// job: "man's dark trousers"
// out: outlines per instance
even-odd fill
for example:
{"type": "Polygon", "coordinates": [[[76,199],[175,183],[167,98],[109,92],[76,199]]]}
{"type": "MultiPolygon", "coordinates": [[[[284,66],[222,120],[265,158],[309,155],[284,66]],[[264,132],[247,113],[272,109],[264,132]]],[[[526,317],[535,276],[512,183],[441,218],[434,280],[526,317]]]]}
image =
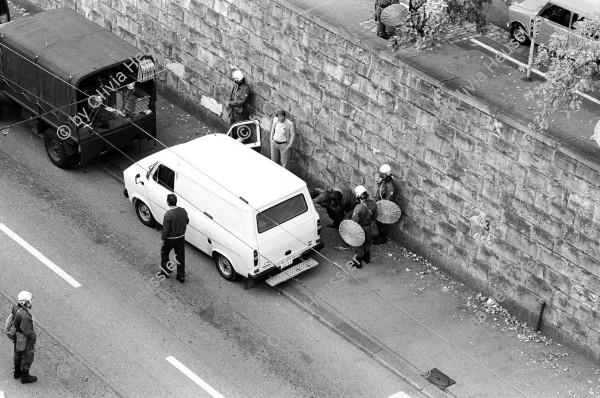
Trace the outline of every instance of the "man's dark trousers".
{"type": "Polygon", "coordinates": [[[15,339],[14,359],[15,373],[20,373],[20,371],[29,371],[34,359],[35,347],[36,338],[28,338],[26,343],[25,350],[21,351],[16,351],[16,339],[15,339]]]}
{"type": "Polygon", "coordinates": [[[185,237],[178,237],[180,238],[166,239],[164,240],[162,245],[161,252],[161,267],[165,272],[169,273],[172,271],[167,268],[167,264],[169,261],[169,254],[172,249],[174,249],[176,257],[177,271],[177,278],[185,278],[185,237]]]}

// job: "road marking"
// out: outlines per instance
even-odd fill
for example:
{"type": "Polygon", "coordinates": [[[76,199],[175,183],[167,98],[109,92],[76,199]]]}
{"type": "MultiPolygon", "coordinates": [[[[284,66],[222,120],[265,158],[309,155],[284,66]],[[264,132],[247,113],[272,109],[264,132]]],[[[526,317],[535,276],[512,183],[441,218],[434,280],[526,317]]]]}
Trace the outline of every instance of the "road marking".
{"type": "Polygon", "coordinates": [[[389,398],[412,398],[411,396],[401,391],[393,395],[388,397],[389,398]]]}
{"type": "MultiPolygon", "coordinates": [[[[497,50],[492,47],[485,44],[475,39],[469,39],[474,43],[496,54],[501,54],[505,58],[522,67],[527,68],[528,65],[525,64],[507,55],[503,52],[497,50]]],[[[597,104],[600,104],[600,100],[597,99],[589,95],[584,93],[578,92],[581,97],[588,99],[588,100],[597,104]]],[[[545,78],[546,78],[546,74],[536,69],[531,68],[533,72],[545,78]]]]}
{"type": "Polygon", "coordinates": [[[171,355],[165,359],[168,361],[179,370],[183,373],[189,378],[202,388],[214,398],[226,398],[207,383],[195,374],[188,368],[171,355]]]}
{"type": "Polygon", "coordinates": [[[6,226],[0,222],[0,230],[11,238],[34,256],[75,288],[81,287],[81,284],[79,283],[73,278],[28,243],[18,235],[6,226]]]}

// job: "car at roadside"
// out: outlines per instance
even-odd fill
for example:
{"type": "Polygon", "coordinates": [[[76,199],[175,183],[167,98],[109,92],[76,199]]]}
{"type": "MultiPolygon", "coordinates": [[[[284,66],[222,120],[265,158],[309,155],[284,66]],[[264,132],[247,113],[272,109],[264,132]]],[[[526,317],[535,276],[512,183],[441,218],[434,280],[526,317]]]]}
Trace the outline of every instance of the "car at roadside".
{"type": "Polygon", "coordinates": [[[538,37],[534,38],[536,43],[542,45],[547,45],[553,33],[566,33],[573,29],[576,22],[582,20],[584,16],[594,13],[600,13],[600,0],[526,0],[518,4],[514,4],[509,7],[509,19],[508,26],[510,30],[511,37],[521,44],[526,44],[530,43],[529,26],[531,18],[540,17],[541,21],[538,37]]]}

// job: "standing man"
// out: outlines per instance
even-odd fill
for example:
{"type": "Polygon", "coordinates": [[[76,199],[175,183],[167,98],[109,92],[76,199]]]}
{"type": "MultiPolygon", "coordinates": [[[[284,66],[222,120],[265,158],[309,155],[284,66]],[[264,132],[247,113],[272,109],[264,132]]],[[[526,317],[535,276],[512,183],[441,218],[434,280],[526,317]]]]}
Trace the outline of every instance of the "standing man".
{"type": "Polygon", "coordinates": [[[249,120],[249,113],[246,104],[250,95],[250,88],[246,81],[242,72],[238,70],[235,70],[232,75],[234,83],[230,93],[229,98],[225,105],[229,111],[229,118],[230,125],[245,120],[249,120]]]}
{"type": "MultiPolygon", "coordinates": [[[[379,168],[379,179],[377,179],[378,188],[376,196],[376,201],[387,200],[395,202],[395,196],[396,188],[393,180],[391,167],[386,163],[379,168]]],[[[373,244],[378,245],[387,243],[387,230],[388,226],[378,221],[376,221],[377,226],[380,234],[373,240],[373,244]]]]}
{"type": "Polygon", "coordinates": [[[173,248],[176,256],[177,274],[176,278],[180,283],[184,283],[185,279],[185,237],[186,227],[189,222],[187,211],[184,209],[176,206],[178,197],[174,194],[168,194],[167,201],[169,208],[164,217],[162,232],[161,263],[158,275],[164,275],[167,279],[172,271],[168,265],[170,252],[173,248]]]}
{"type": "Polygon", "coordinates": [[[286,111],[282,109],[278,109],[271,128],[271,160],[281,165],[285,168],[289,170],[289,162],[291,155],[291,148],[295,139],[295,131],[294,124],[287,117],[286,111]]]}
{"type": "Polygon", "coordinates": [[[356,268],[362,268],[362,263],[363,259],[367,265],[371,260],[371,255],[370,250],[372,242],[372,223],[377,219],[377,204],[371,199],[370,199],[365,187],[359,184],[355,189],[356,198],[360,201],[354,209],[351,219],[362,227],[365,235],[365,240],[362,246],[358,246],[358,251],[354,263],[356,264],[356,268]]]}
{"type": "Polygon", "coordinates": [[[33,317],[30,311],[32,304],[32,293],[27,291],[23,291],[18,294],[18,303],[12,310],[16,335],[14,343],[14,379],[21,378],[21,384],[34,383],[38,378],[29,374],[30,368],[34,359],[36,336],[33,325],[33,317]]]}

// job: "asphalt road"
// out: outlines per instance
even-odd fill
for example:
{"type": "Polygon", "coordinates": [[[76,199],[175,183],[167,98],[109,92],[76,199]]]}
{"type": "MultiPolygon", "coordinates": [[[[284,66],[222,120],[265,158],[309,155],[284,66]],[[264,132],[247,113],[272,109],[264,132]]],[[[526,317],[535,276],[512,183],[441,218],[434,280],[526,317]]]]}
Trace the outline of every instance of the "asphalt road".
{"type": "MultiPolygon", "coordinates": [[[[31,290],[34,294],[34,312],[39,336],[37,357],[31,372],[41,377],[37,383],[25,386],[12,379],[12,347],[8,339],[0,346],[1,364],[0,388],[9,397],[187,397],[211,396],[165,358],[173,357],[225,397],[387,397],[401,391],[418,396],[414,390],[380,365],[263,283],[244,291],[241,281],[230,283],[220,277],[211,259],[191,246],[187,247],[187,276],[185,286],[171,279],[162,282],[152,279],[158,265],[159,232],[144,226],[138,221],[131,204],[123,196],[121,183],[103,170],[91,166],[67,171],[54,167],[47,158],[42,139],[20,125],[0,135],[0,222],[55,264],[82,286],[75,287],[26,250],[5,232],[0,232],[0,298],[5,315],[19,290],[31,290]]],[[[179,132],[199,131],[197,120],[181,118],[183,114],[168,104],[160,103],[159,137],[171,141],[187,140],[179,132]]],[[[15,111],[4,111],[3,125],[20,120],[15,111]]],[[[122,160],[113,171],[131,164],[132,160],[122,160]]]]}

